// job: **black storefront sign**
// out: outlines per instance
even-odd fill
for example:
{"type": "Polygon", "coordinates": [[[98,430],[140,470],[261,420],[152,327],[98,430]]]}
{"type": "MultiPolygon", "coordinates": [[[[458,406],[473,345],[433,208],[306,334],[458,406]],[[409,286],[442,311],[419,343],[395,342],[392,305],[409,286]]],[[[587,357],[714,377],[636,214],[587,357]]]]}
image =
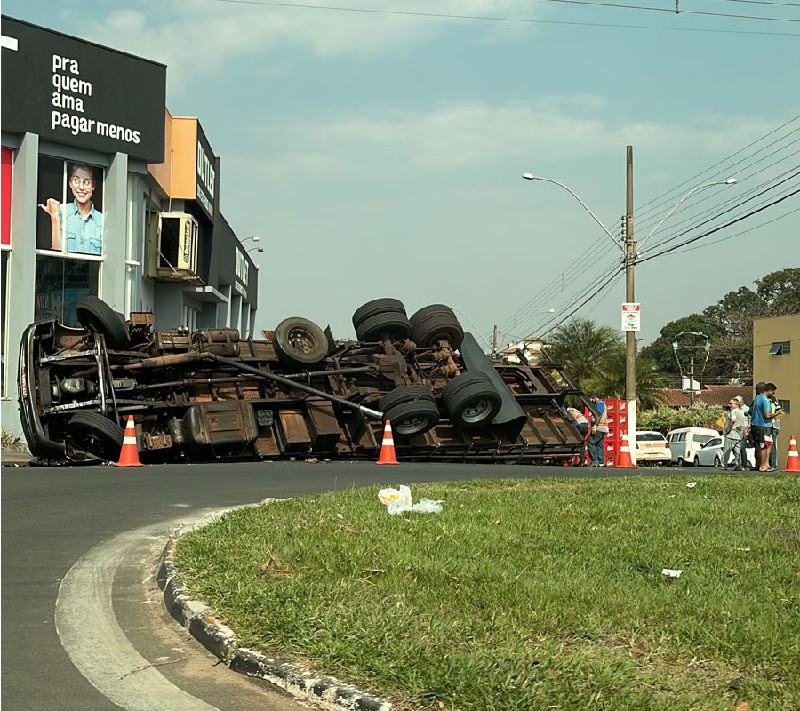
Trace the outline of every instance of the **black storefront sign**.
{"type": "Polygon", "coordinates": [[[214,220],[215,209],[216,184],[217,172],[217,160],[199,122],[197,128],[196,167],[196,200],[202,207],[209,219],[214,220]]]}
{"type": "Polygon", "coordinates": [[[166,69],[164,65],[140,58],[4,16],[2,20],[2,130],[14,133],[32,132],[44,139],[107,153],[121,152],[148,163],[161,163],[164,159],[164,120],[166,69]]]}

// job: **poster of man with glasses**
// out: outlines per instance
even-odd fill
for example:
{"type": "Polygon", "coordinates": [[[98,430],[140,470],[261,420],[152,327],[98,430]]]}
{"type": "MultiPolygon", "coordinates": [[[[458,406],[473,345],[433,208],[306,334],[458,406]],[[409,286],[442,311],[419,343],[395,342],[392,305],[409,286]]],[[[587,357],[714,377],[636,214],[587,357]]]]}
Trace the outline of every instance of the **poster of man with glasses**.
{"type": "MultiPolygon", "coordinates": [[[[42,249],[49,249],[59,252],[101,255],[103,242],[102,185],[102,169],[82,163],[67,162],[63,165],[61,198],[41,196],[39,206],[50,217],[49,234],[47,230],[42,230],[42,234],[37,234],[37,248],[42,249]]],[[[43,187],[40,179],[40,189],[43,187]]]]}

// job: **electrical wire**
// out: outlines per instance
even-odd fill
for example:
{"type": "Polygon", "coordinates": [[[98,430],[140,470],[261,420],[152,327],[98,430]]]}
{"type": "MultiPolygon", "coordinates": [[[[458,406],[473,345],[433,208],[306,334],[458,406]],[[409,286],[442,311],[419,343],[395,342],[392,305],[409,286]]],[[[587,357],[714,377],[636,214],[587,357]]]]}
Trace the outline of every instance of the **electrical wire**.
{"type": "Polygon", "coordinates": [[[706,232],[686,240],[683,242],[663,250],[655,254],[639,259],[638,263],[644,262],[674,251],[686,245],[691,244],[720,230],[737,223],[774,206],[795,195],[800,193],[800,186],[791,192],[771,202],[761,206],[741,216],[735,218],[719,226],[712,228],[706,232]]]}
{"type": "MultiPolygon", "coordinates": [[[[743,193],[737,191],[735,196],[720,202],[717,194],[732,188],[720,185],[717,190],[711,189],[681,215],[686,215],[680,222],[670,225],[670,229],[663,237],[659,236],[636,261],[642,262],[670,252],[685,251],[707,245],[690,246],[742,220],[750,218],[792,196],[792,181],[797,178],[800,167],[793,161],[791,166],[781,171],[781,166],[800,152],[791,150],[798,141],[800,115],[797,115],[708,168],[648,202],[651,224],[658,220],[656,210],[675,201],[675,194],[706,179],[719,181],[737,174],[742,184],[762,175],[763,179],[743,193]],[[729,221],[712,229],[713,224],[727,216],[729,221]],[[744,208],[750,211],[733,218],[729,217],[744,208]],[[705,226],[706,230],[698,235],[688,236],[705,226]],[[789,190],[789,195],[781,196],[779,192],[789,190]],[[759,199],[768,202],[759,206],[759,199]]],[[[576,273],[581,275],[601,265],[611,246],[606,240],[598,240],[596,248],[588,251],[561,274],[555,277],[521,307],[502,322],[499,330],[504,333],[512,331],[518,333],[523,330],[520,325],[529,323],[528,319],[542,325],[538,332],[550,332],[570,318],[576,305],[585,304],[587,294],[597,295],[600,284],[624,272],[624,266],[616,259],[611,267],[604,266],[598,279],[585,280],[582,288],[568,295],[564,286],[576,273]],[[535,309],[545,302],[550,306],[558,306],[557,315],[542,319],[535,309]],[[560,305],[552,303],[554,292],[566,297],[560,305]]],[[[759,225],[765,225],[793,214],[795,209],[759,225]]],[[[727,239],[748,232],[749,228],[723,238],[727,239]]],[[[635,213],[638,217],[642,208],[637,207],[635,213]]]]}
{"type": "MultiPolygon", "coordinates": [[[[661,30],[669,31],[799,37],[800,33],[782,32],[767,32],[709,28],[685,27],[658,27],[652,26],[541,19],[426,12],[347,7],[285,2],[272,2],[268,0],[195,0],[199,2],[213,2],[239,5],[295,8],[306,10],[371,14],[438,19],[464,20],[501,23],[545,24],[575,26],[601,27],[617,29],[661,30]]],[[[717,15],[730,19],[764,20],[774,22],[800,22],[800,19],[773,18],[760,16],[752,17],[721,13],[712,13],[697,11],[683,11],[679,14],[717,15]]],[[[536,0],[589,5],[602,5],[606,3],[579,0],[536,0]]],[[[664,9],[642,6],[629,6],[633,10],[662,12],[664,9]]],[[[622,5],[614,7],[628,7],[622,5]]]]}

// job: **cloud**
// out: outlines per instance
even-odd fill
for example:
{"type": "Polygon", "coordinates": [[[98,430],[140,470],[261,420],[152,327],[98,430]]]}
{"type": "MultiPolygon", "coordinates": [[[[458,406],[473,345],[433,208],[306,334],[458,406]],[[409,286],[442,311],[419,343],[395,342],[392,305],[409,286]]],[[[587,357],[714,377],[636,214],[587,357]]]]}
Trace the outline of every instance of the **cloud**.
{"type": "MultiPolygon", "coordinates": [[[[627,121],[616,116],[604,97],[589,95],[543,97],[531,102],[448,102],[422,109],[405,110],[393,108],[359,106],[357,111],[328,110],[311,114],[275,113],[246,128],[248,144],[263,146],[263,174],[283,180],[288,176],[315,178],[355,176],[377,165],[390,166],[393,173],[417,173],[421,170],[441,174],[457,170],[479,169],[515,160],[536,170],[550,170],[558,174],[558,165],[609,159],[611,155],[617,165],[626,145],[633,145],[660,169],[658,161],[667,159],[674,175],[676,152],[693,161],[686,171],[708,168],[701,156],[708,155],[708,164],[734,151],[775,126],[767,120],[744,117],[686,116],[681,122],[627,121]]],[[[226,149],[224,162],[235,160],[235,152],[226,149]]],[[[252,162],[252,154],[241,158],[252,162]]]]}
{"type": "MultiPolygon", "coordinates": [[[[326,10],[321,3],[314,7],[276,3],[253,4],[207,0],[180,0],[166,4],[159,0],[143,0],[140,10],[116,10],[81,27],[81,36],[107,45],[111,36],[116,48],[168,65],[174,85],[184,87],[188,83],[219,72],[228,61],[254,54],[273,55],[292,49],[303,50],[321,58],[358,57],[368,58],[423,44],[442,36],[457,22],[460,29],[468,21],[435,16],[442,15],[488,17],[535,16],[534,7],[522,0],[406,0],[395,9],[376,11],[374,3],[356,0],[326,10]]],[[[509,34],[498,33],[497,23],[472,21],[477,41],[496,41],[509,34]]]]}

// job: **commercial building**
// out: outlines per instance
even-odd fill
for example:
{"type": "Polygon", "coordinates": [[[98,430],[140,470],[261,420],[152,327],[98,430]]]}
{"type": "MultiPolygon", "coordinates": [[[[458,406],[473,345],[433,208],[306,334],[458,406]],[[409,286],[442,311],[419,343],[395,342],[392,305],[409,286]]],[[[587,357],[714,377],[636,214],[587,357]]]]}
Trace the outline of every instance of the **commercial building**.
{"type": "Polygon", "coordinates": [[[789,315],[758,319],[753,323],[753,362],[754,382],[771,382],[777,385],[776,397],[780,402],[783,412],[780,423],[780,432],[778,436],[777,463],[779,471],[786,468],[790,437],[794,435],[800,437],[800,343],[798,336],[800,332],[800,313],[789,315]]]}
{"type": "Polygon", "coordinates": [[[243,336],[251,335],[257,307],[257,268],[219,210],[220,163],[196,117],[172,117],[165,105],[166,67],[161,64],[4,16],[2,20],[2,356],[2,427],[10,433],[19,434],[16,376],[20,333],[34,320],[56,319],[68,325],[76,325],[76,305],[87,295],[96,295],[125,316],[134,311],[153,311],[157,328],[238,328],[243,336]]]}

